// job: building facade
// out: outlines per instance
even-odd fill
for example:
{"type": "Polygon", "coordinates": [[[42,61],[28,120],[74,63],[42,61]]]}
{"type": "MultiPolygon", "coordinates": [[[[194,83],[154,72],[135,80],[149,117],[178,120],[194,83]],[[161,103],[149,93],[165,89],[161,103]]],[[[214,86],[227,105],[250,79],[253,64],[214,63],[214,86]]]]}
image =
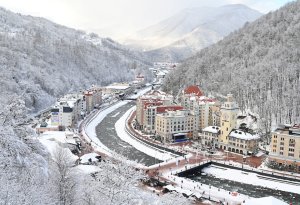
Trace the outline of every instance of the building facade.
{"type": "Polygon", "coordinates": [[[279,165],[296,166],[297,166],[298,171],[300,172],[300,125],[288,126],[287,124],[286,126],[279,128],[276,129],[272,134],[271,146],[270,159],[276,161],[279,165]]]}
{"type": "Polygon", "coordinates": [[[204,96],[202,92],[199,88],[198,86],[190,86],[184,90],[181,95],[179,99],[180,104],[186,109],[191,110],[196,117],[196,121],[198,122],[198,129],[201,133],[201,130],[209,126],[220,126],[220,104],[214,99],[204,96]]]}
{"type": "Polygon", "coordinates": [[[237,153],[245,155],[252,154],[258,149],[258,143],[259,139],[260,139],[258,135],[245,132],[241,130],[239,130],[235,129],[231,131],[228,137],[228,141],[227,148],[228,151],[237,153]]]}
{"type": "Polygon", "coordinates": [[[156,91],[152,90],[151,92],[145,95],[139,97],[137,100],[136,107],[137,105],[136,112],[136,117],[137,127],[141,130],[143,130],[149,133],[154,131],[155,127],[154,127],[156,112],[156,107],[161,106],[167,106],[172,104],[173,100],[173,96],[172,96],[160,91],[156,91]]]}
{"type": "Polygon", "coordinates": [[[197,134],[198,133],[196,127],[197,127],[195,119],[195,115],[193,115],[187,110],[179,110],[175,111],[167,111],[163,113],[159,114],[156,115],[155,124],[155,129],[156,135],[160,137],[163,142],[177,142],[184,141],[188,139],[194,138],[197,134]]]}
{"type": "Polygon", "coordinates": [[[228,145],[229,141],[229,137],[228,137],[232,130],[236,128],[237,124],[237,116],[239,109],[237,103],[234,101],[233,96],[232,94],[228,94],[227,97],[227,101],[224,103],[222,105],[220,110],[221,114],[220,122],[221,124],[220,129],[221,131],[219,141],[219,145],[221,149],[227,150],[228,145]]]}
{"type": "Polygon", "coordinates": [[[208,147],[214,148],[218,148],[219,143],[219,139],[220,129],[218,126],[211,126],[204,128],[202,131],[202,133],[199,133],[200,137],[201,144],[208,147]]]}

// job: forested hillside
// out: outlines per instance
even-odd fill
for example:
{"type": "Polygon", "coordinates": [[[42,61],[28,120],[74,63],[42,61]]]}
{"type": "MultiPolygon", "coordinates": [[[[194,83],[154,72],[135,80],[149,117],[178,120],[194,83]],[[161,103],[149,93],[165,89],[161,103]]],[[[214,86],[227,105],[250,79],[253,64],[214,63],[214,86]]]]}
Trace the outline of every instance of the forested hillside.
{"type": "MultiPolygon", "coordinates": [[[[13,93],[20,95],[25,99],[26,105],[34,111],[47,107],[57,97],[69,91],[73,90],[77,91],[81,88],[86,88],[93,84],[104,85],[112,82],[129,80],[134,78],[135,72],[144,71],[148,68],[147,63],[139,53],[130,51],[119,44],[109,39],[104,39],[99,37],[95,34],[89,34],[62,26],[56,24],[44,19],[16,14],[0,8],[0,84],[1,94],[9,96],[13,93]]],[[[0,103],[6,100],[6,98],[1,97],[0,103]]]]}
{"type": "Polygon", "coordinates": [[[254,22],[235,32],[216,44],[200,51],[199,53],[183,62],[181,66],[169,76],[164,85],[165,90],[177,92],[187,85],[196,83],[200,85],[202,90],[208,92],[225,94],[228,93],[233,93],[242,110],[249,108],[258,113],[261,118],[261,125],[268,132],[271,123],[295,123],[299,122],[300,110],[300,7],[300,1],[289,4],[274,12],[269,13],[254,22]]]}

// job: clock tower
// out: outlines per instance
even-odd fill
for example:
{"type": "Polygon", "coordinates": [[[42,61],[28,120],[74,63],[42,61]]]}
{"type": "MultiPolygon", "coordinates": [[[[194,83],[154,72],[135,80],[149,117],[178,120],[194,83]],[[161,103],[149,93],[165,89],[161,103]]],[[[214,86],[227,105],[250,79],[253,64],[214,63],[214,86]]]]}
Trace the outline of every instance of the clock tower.
{"type": "Polygon", "coordinates": [[[237,122],[237,116],[239,109],[237,103],[234,101],[233,96],[232,94],[228,94],[227,97],[227,101],[223,104],[222,105],[220,110],[221,114],[221,120],[220,118],[221,128],[221,132],[219,136],[219,147],[222,149],[227,150],[228,140],[228,136],[231,131],[236,128],[237,122]]]}

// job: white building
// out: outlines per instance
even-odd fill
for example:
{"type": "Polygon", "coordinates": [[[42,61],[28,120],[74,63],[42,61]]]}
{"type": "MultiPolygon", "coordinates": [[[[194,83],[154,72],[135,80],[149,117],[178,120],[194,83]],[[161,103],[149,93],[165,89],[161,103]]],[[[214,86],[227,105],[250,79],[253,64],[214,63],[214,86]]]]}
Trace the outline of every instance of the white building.
{"type": "Polygon", "coordinates": [[[82,105],[83,95],[77,94],[68,94],[61,98],[57,101],[55,106],[51,109],[51,124],[54,126],[72,127],[80,118],[82,110],[82,105]]]}
{"type": "Polygon", "coordinates": [[[220,132],[220,128],[217,126],[211,126],[204,128],[202,131],[202,133],[199,133],[200,138],[201,142],[201,144],[207,146],[207,147],[218,148],[219,136],[220,132]]]}
{"type": "Polygon", "coordinates": [[[127,83],[114,83],[114,84],[107,86],[104,88],[106,92],[110,93],[119,94],[121,93],[128,94],[133,91],[133,87],[132,87],[127,83]]]}

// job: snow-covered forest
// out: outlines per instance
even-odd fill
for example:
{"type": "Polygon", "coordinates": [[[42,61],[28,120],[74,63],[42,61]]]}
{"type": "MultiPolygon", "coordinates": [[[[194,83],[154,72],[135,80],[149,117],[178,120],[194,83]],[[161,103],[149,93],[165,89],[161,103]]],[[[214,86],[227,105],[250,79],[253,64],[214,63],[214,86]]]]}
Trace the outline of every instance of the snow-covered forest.
{"type": "Polygon", "coordinates": [[[228,93],[233,93],[242,110],[249,108],[260,115],[262,128],[267,132],[270,130],[272,123],[294,123],[299,122],[300,110],[300,41],[300,0],[289,4],[274,12],[271,12],[252,23],[246,25],[241,29],[231,34],[223,40],[214,45],[202,50],[194,56],[184,61],[178,69],[169,75],[164,85],[164,89],[175,93],[182,89],[187,85],[194,84],[200,85],[201,89],[209,93],[219,93],[224,95],[228,93]]]}
{"type": "Polygon", "coordinates": [[[92,205],[103,204],[107,205],[126,204],[185,204],[189,201],[178,194],[166,194],[162,196],[158,196],[145,188],[141,182],[145,177],[144,173],[135,169],[133,166],[120,156],[118,156],[119,161],[113,161],[99,162],[97,174],[92,174],[85,168],[79,168],[86,165],[74,166],[74,161],[71,157],[68,149],[57,145],[56,149],[50,154],[44,146],[36,139],[36,135],[33,131],[27,124],[26,109],[24,101],[17,96],[13,96],[9,101],[11,102],[0,113],[0,168],[0,186],[1,190],[0,195],[0,204],[15,205],[15,204],[30,205],[50,204],[61,205],[92,205]]]}
{"type": "MultiPolygon", "coordinates": [[[[1,70],[0,75],[1,82],[0,84],[1,94],[8,95],[15,93],[23,96],[28,107],[35,111],[46,107],[53,102],[55,98],[61,95],[73,90],[77,91],[81,88],[86,88],[94,84],[103,85],[114,82],[130,80],[134,78],[134,74],[141,71],[145,72],[149,64],[147,62],[139,52],[133,52],[110,39],[98,37],[96,34],[86,34],[85,32],[72,29],[53,23],[45,19],[17,14],[0,8],[0,66],[1,70]]],[[[5,103],[6,99],[1,97],[0,102],[5,103]]]]}

